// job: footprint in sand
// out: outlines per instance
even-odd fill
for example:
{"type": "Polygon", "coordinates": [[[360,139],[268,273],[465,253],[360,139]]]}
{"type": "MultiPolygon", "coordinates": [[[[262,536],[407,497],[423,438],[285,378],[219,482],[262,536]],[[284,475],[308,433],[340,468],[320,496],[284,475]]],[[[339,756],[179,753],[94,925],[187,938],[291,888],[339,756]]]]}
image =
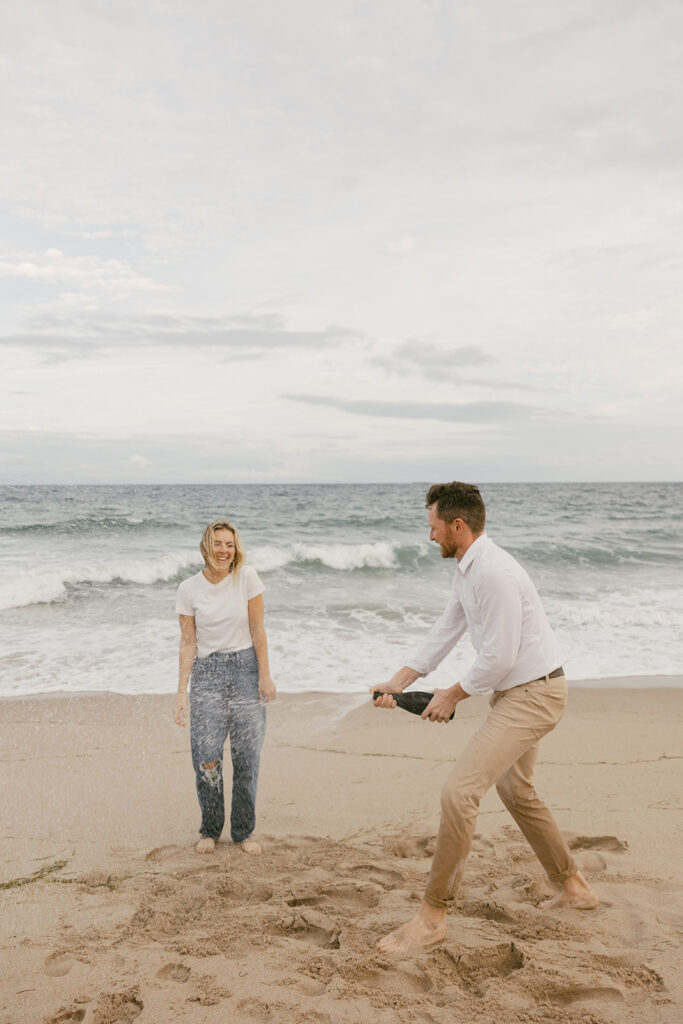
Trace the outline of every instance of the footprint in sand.
{"type": "Polygon", "coordinates": [[[641,963],[630,953],[624,953],[616,956],[593,954],[592,961],[596,968],[601,968],[613,981],[625,984],[629,988],[638,988],[645,989],[651,992],[661,992],[665,990],[665,986],[663,978],[656,970],[641,963]]]}
{"type": "Polygon", "coordinates": [[[417,994],[422,994],[431,991],[433,985],[430,979],[421,971],[407,969],[402,963],[400,972],[391,967],[385,970],[363,972],[363,982],[369,984],[373,989],[378,988],[387,995],[394,996],[405,996],[407,989],[417,994]]]}
{"type": "Polygon", "coordinates": [[[478,901],[474,900],[463,903],[463,912],[466,916],[479,918],[509,924],[514,923],[515,918],[505,907],[494,901],[478,901]]]}
{"type": "Polygon", "coordinates": [[[480,853],[490,854],[496,857],[496,849],[494,843],[478,834],[473,835],[471,847],[472,851],[480,853]]]}
{"type": "Polygon", "coordinates": [[[326,903],[333,906],[372,908],[379,904],[379,894],[368,886],[362,887],[346,884],[325,887],[318,892],[304,892],[298,895],[294,895],[285,901],[289,907],[314,907],[326,903]]]}
{"type": "Polygon", "coordinates": [[[316,895],[304,895],[300,896],[294,897],[286,900],[287,905],[294,908],[299,907],[309,907],[318,905],[324,901],[322,896],[316,895]]]}
{"type": "Polygon", "coordinates": [[[291,980],[287,979],[286,983],[292,985],[297,991],[306,996],[313,997],[317,997],[325,993],[327,988],[326,984],[318,979],[305,975],[294,975],[291,980]]]}
{"type": "Polygon", "coordinates": [[[612,914],[613,920],[612,927],[616,929],[622,948],[633,949],[646,948],[652,939],[647,915],[643,913],[637,905],[627,901],[622,900],[616,907],[612,914]]]}
{"type": "Polygon", "coordinates": [[[452,947],[443,947],[443,952],[453,964],[457,975],[467,988],[478,988],[485,979],[496,977],[506,977],[514,971],[521,969],[524,964],[524,955],[514,944],[507,942],[495,946],[469,950],[465,953],[458,952],[452,947]]]}
{"type": "Polygon", "coordinates": [[[277,845],[278,854],[285,855],[289,862],[308,862],[309,858],[313,855],[317,861],[319,856],[321,847],[321,840],[314,837],[302,836],[295,839],[285,840],[280,840],[277,845]]]}
{"type": "MultiPolygon", "coordinates": [[[[322,890],[323,894],[334,904],[340,904],[344,906],[367,908],[372,908],[377,906],[380,900],[379,894],[373,889],[367,886],[359,886],[340,884],[322,890]]],[[[403,881],[400,875],[399,880],[403,881]]]]}
{"type": "Polygon", "coordinates": [[[321,845],[321,841],[319,837],[302,835],[303,836],[292,836],[278,842],[278,849],[288,852],[305,849],[319,849],[321,845]]]}
{"type": "Polygon", "coordinates": [[[244,1015],[244,1019],[248,1019],[255,1024],[268,1024],[273,1019],[268,1005],[257,999],[251,998],[247,998],[240,1001],[237,1005],[237,1009],[244,1015]]]}
{"type": "Polygon", "coordinates": [[[106,888],[111,889],[115,888],[115,880],[111,872],[106,869],[94,869],[78,876],[77,881],[91,890],[102,888],[106,888]]]}
{"type": "Polygon", "coordinates": [[[77,1024],[85,1019],[87,1010],[80,1008],[76,1009],[63,1009],[59,1011],[56,1016],[49,1018],[48,1024],[77,1024]]]}
{"type": "Polygon", "coordinates": [[[235,880],[227,876],[219,879],[214,888],[215,894],[237,906],[262,903],[268,902],[273,896],[273,888],[257,881],[249,882],[241,879],[235,880]]]}
{"type": "Polygon", "coordinates": [[[191,972],[190,968],[181,963],[170,963],[161,968],[157,973],[157,978],[181,983],[187,982],[190,976],[191,972]]]}
{"type": "Polygon", "coordinates": [[[202,1006],[212,1006],[217,1005],[226,999],[231,998],[232,994],[231,990],[225,988],[219,984],[214,976],[207,974],[203,974],[194,977],[194,992],[187,997],[187,1002],[193,1003],[195,1002],[202,1006]]]}
{"type": "MultiPolygon", "coordinates": [[[[291,1008],[280,1004],[267,1004],[255,998],[247,998],[240,1001],[237,1005],[237,1010],[241,1016],[236,1020],[249,1021],[249,1024],[269,1024],[274,1021],[278,1024],[294,1019],[291,1008]]],[[[308,1009],[302,1016],[296,1015],[296,1019],[309,1024],[331,1024],[331,1018],[328,1014],[308,1009]]],[[[231,1016],[231,1022],[236,1019],[231,1016]]]]}
{"type": "Polygon", "coordinates": [[[56,951],[49,955],[44,962],[44,970],[47,975],[53,977],[60,977],[66,975],[73,967],[75,960],[70,954],[56,951]]]}
{"type": "Polygon", "coordinates": [[[155,848],[148,852],[144,859],[149,862],[161,862],[186,851],[184,847],[168,845],[155,848]]]}
{"type": "Polygon", "coordinates": [[[312,909],[307,908],[302,911],[286,916],[279,921],[276,927],[278,932],[323,948],[338,949],[340,945],[340,929],[324,915],[312,909]]]}
{"type": "Polygon", "coordinates": [[[136,986],[124,992],[101,994],[94,1012],[93,1020],[94,1024],[128,1024],[140,1015],[143,1009],[143,1003],[139,996],[139,990],[136,986]]]}
{"type": "Polygon", "coordinates": [[[396,857],[406,859],[416,859],[433,855],[435,842],[433,837],[417,837],[415,838],[406,838],[400,839],[386,843],[385,847],[390,854],[396,857]]]}
{"type": "Polygon", "coordinates": [[[614,836],[606,835],[601,836],[578,836],[569,840],[568,846],[573,850],[598,850],[616,853],[624,853],[628,848],[628,844],[614,836]]]}
{"type": "Polygon", "coordinates": [[[567,1007],[577,1003],[592,1002],[623,1002],[624,996],[619,988],[610,986],[596,986],[590,987],[568,986],[566,987],[550,988],[541,994],[541,998],[546,1000],[555,1005],[567,1007]]]}
{"type": "Polygon", "coordinates": [[[586,850],[577,857],[577,863],[581,871],[585,871],[595,873],[599,873],[607,869],[607,863],[600,853],[593,850],[586,850]]]}
{"type": "Polygon", "coordinates": [[[241,892],[242,902],[251,904],[258,903],[265,903],[271,900],[273,896],[273,889],[270,887],[261,883],[255,882],[253,883],[242,883],[241,888],[241,892]]]}
{"type": "Polygon", "coordinates": [[[394,888],[404,882],[404,876],[400,873],[391,869],[387,869],[371,864],[362,864],[364,865],[355,866],[349,870],[355,876],[361,876],[363,880],[375,883],[386,889],[394,888]]]}

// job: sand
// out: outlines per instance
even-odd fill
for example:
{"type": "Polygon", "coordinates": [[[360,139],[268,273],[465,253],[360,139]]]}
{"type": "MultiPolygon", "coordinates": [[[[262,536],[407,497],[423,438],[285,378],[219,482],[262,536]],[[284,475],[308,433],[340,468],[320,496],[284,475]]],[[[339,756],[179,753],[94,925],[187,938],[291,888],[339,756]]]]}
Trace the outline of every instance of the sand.
{"type": "Polygon", "coordinates": [[[673,1024],[683,1019],[683,987],[677,973],[683,924],[680,810],[680,726],[683,690],[647,683],[648,689],[583,689],[573,686],[565,720],[542,744],[536,781],[603,902],[595,912],[543,911],[538,904],[554,891],[493,791],[484,800],[457,910],[449,914],[447,940],[433,951],[391,962],[374,950],[376,941],[418,909],[437,828],[440,785],[487,708],[484,700],[470,699],[449,725],[426,724],[400,710],[378,711],[357,697],[283,696],[270,708],[258,806],[262,858],[251,858],[227,841],[208,857],[194,853],[198,815],[187,732],[172,724],[173,697],[84,696],[0,701],[0,753],[3,787],[0,833],[0,1024],[230,1022],[250,1024],[424,1024],[547,1022],[673,1024]]]}

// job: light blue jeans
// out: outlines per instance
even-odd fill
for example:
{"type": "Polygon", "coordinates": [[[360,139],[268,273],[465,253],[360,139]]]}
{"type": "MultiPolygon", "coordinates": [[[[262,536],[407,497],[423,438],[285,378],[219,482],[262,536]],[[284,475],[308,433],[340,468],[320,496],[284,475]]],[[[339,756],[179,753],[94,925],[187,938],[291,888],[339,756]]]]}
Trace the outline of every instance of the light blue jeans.
{"type": "Polygon", "coordinates": [[[204,658],[196,658],[192,670],[190,692],[191,749],[198,797],[202,815],[200,834],[218,841],[225,823],[225,813],[222,766],[225,741],[229,735],[233,774],[231,814],[231,839],[238,844],[250,836],[255,826],[255,806],[261,750],[265,734],[266,706],[258,700],[258,663],[253,646],[237,652],[225,653],[216,652],[204,658]]]}

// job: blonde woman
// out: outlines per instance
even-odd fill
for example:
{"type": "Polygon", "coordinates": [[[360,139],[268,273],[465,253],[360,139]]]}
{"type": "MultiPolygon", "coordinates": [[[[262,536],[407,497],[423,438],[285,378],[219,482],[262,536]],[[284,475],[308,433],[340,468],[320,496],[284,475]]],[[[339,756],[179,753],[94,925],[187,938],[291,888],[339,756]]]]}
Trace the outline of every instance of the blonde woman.
{"type": "Polygon", "coordinates": [[[224,827],[225,815],[222,766],[224,745],[229,735],[233,774],[230,826],[232,840],[250,855],[261,855],[261,845],[251,837],[255,826],[255,804],[261,751],[267,722],[265,704],[275,700],[276,688],[270,676],[264,620],[263,585],[255,570],[244,562],[244,553],[236,528],[225,518],[207,525],[199,547],[206,567],[179,585],[176,604],[180,625],[179,686],[174,713],[175,724],[186,726],[188,706],[187,688],[191,678],[190,702],[191,751],[202,818],[197,852],[212,853],[224,827]]]}

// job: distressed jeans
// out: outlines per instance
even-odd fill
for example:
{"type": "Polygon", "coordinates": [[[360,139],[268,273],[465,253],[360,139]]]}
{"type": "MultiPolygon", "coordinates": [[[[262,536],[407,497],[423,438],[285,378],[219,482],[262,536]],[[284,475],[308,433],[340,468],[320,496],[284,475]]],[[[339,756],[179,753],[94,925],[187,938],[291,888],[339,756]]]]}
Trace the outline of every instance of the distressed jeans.
{"type": "Polygon", "coordinates": [[[238,844],[250,836],[255,826],[255,808],[260,756],[266,725],[266,707],[259,699],[257,658],[253,647],[225,654],[216,652],[193,663],[190,690],[190,722],[192,760],[196,775],[196,787],[202,815],[200,834],[218,841],[225,821],[223,774],[224,745],[229,735],[233,771],[230,825],[232,840],[238,844]]]}

